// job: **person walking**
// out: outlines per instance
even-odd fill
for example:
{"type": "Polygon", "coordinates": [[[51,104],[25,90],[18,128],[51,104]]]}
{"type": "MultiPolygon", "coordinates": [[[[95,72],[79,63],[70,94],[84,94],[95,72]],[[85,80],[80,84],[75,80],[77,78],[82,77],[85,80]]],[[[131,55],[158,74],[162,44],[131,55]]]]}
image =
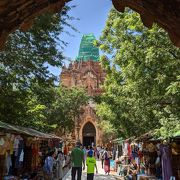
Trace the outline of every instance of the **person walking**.
{"type": "Polygon", "coordinates": [[[55,152],[53,151],[51,151],[46,158],[45,161],[43,168],[44,172],[44,179],[47,180],[52,180],[53,178],[53,172],[54,158],[55,152]]]}
{"type": "Polygon", "coordinates": [[[87,152],[90,153],[88,152],[92,153],[94,157],[95,153],[94,155],[94,150],[92,146],[91,146],[89,151],[87,152]]]}
{"type": "Polygon", "coordinates": [[[105,151],[103,147],[102,147],[100,151],[100,157],[102,168],[103,170],[104,166],[104,151],[105,151]]]}
{"type": "Polygon", "coordinates": [[[97,158],[97,149],[95,145],[94,147],[94,156],[96,160],[97,158]]]}
{"type": "Polygon", "coordinates": [[[96,164],[96,160],[94,156],[93,158],[93,153],[94,152],[90,151],[88,152],[88,156],[86,160],[87,170],[87,180],[93,180],[94,178],[94,172],[96,166],[96,173],[98,173],[97,165],[96,164]]]}
{"type": "Polygon", "coordinates": [[[108,174],[109,176],[110,170],[110,155],[108,151],[108,148],[106,148],[104,152],[104,168],[105,174],[108,174]]]}
{"type": "Polygon", "coordinates": [[[83,150],[79,147],[81,147],[81,143],[78,141],[77,140],[75,148],[73,149],[71,154],[72,168],[71,177],[72,175],[72,180],[75,180],[76,178],[76,173],[77,175],[77,180],[81,180],[82,170],[82,163],[83,165],[83,169],[85,169],[85,165],[84,154],[83,150]]]}
{"type": "Polygon", "coordinates": [[[84,159],[86,162],[87,152],[85,145],[83,149],[84,155],[84,159]]]}
{"type": "Polygon", "coordinates": [[[58,180],[62,180],[63,176],[63,163],[65,160],[64,154],[63,154],[62,150],[59,150],[58,153],[56,163],[57,163],[56,176],[58,180]]]}

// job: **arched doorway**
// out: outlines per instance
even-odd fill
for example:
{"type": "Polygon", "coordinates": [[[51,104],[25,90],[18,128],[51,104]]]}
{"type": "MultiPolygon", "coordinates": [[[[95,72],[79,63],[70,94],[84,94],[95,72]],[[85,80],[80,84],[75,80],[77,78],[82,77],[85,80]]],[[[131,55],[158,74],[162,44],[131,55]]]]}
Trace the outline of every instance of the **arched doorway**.
{"type": "Polygon", "coordinates": [[[88,122],[84,125],[82,133],[83,145],[86,146],[92,146],[94,144],[95,146],[96,138],[96,131],[95,126],[90,122],[88,122]]]}

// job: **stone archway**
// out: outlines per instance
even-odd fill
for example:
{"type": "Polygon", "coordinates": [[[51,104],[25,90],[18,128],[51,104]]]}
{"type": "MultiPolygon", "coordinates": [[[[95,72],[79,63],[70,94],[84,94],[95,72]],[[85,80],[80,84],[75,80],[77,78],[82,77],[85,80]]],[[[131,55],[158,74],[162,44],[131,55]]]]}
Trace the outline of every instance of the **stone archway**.
{"type": "Polygon", "coordinates": [[[95,125],[91,122],[90,121],[86,122],[82,127],[81,130],[81,134],[82,144],[85,146],[89,146],[96,145],[97,135],[97,131],[95,125]]]}
{"type": "MultiPolygon", "coordinates": [[[[19,28],[23,30],[27,30],[32,24],[35,17],[40,14],[46,12],[46,11],[57,12],[62,9],[69,0],[35,0],[37,1],[31,0],[16,0],[12,1],[6,0],[0,1],[0,20],[2,25],[0,29],[0,51],[3,48],[9,34],[15,30],[19,28]]],[[[180,1],[178,0],[170,0],[172,1],[164,0],[123,0],[112,0],[113,4],[118,11],[123,12],[125,7],[129,7],[139,13],[145,26],[149,28],[153,25],[154,21],[156,23],[167,31],[169,35],[172,42],[178,47],[180,47],[180,1]]]]}

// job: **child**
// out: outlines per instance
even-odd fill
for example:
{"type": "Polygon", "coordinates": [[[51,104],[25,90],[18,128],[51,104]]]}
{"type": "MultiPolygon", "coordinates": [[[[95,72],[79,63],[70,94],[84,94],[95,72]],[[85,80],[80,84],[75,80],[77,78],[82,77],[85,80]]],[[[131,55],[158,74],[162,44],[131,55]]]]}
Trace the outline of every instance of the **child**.
{"type": "Polygon", "coordinates": [[[93,152],[91,151],[89,151],[88,154],[87,161],[86,159],[87,171],[87,180],[93,180],[94,178],[94,170],[96,166],[96,173],[98,173],[97,167],[96,164],[96,160],[93,156],[93,152]]]}

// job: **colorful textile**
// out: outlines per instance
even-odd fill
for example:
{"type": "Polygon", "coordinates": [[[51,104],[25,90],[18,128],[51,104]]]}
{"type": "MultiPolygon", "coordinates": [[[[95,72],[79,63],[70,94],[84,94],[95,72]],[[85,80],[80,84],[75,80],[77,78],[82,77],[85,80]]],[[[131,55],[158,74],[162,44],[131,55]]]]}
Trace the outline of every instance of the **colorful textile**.
{"type": "Polygon", "coordinates": [[[130,144],[128,143],[127,142],[128,155],[128,156],[132,156],[131,155],[132,150],[130,144]]]}
{"type": "Polygon", "coordinates": [[[22,161],[21,161],[20,160],[20,155],[21,157],[21,159],[22,160],[22,157],[21,155],[23,155],[21,154],[24,148],[24,141],[23,140],[19,140],[19,143],[17,151],[15,153],[16,158],[15,165],[16,168],[21,168],[22,166],[22,161]]]}
{"type": "Polygon", "coordinates": [[[64,150],[64,155],[66,156],[68,153],[68,149],[67,145],[65,145],[64,150]]]}
{"type": "Polygon", "coordinates": [[[12,164],[11,155],[9,154],[7,154],[6,159],[6,166],[7,174],[9,174],[10,166],[11,168],[12,164]]]}
{"type": "Polygon", "coordinates": [[[166,145],[162,145],[160,148],[161,156],[162,172],[163,180],[169,180],[172,175],[172,170],[171,161],[170,154],[171,156],[170,151],[170,150],[168,146],[166,145]]]}

